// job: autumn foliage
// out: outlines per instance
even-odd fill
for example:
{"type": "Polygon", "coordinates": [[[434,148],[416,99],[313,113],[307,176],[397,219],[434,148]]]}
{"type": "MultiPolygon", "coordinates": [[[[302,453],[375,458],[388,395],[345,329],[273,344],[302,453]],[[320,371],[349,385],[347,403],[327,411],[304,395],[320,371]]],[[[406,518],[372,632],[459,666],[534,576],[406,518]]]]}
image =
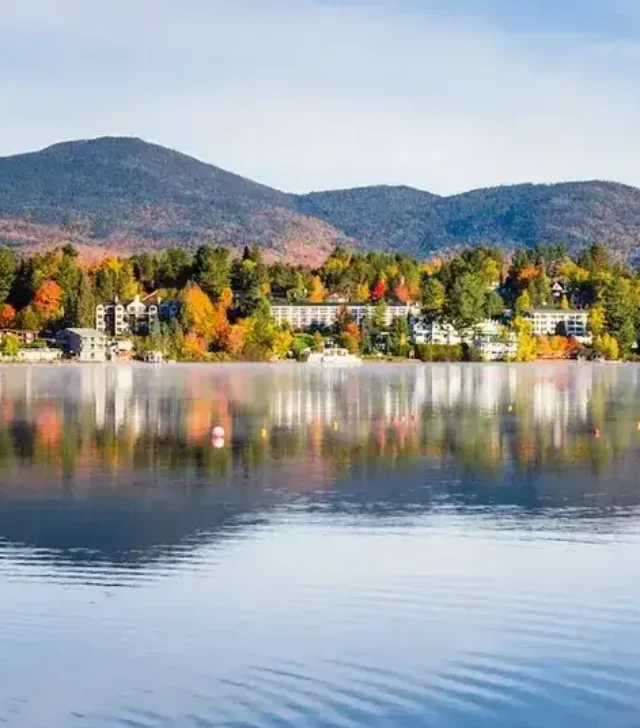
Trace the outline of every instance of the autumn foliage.
{"type": "Polygon", "coordinates": [[[356,286],[354,294],[354,301],[361,303],[366,302],[370,300],[370,293],[369,286],[365,283],[361,283],[356,286]]]}
{"type": "Polygon", "coordinates": [[[213,338],[216,324],[220,324],[220,319],[209,296],[198,285],[191,285],[185,290],[182,303],[183,305],[183,315],[186,326],[190,333],[208,343],[213,338]]]}
{"type": "Polygon", "coordinates": [[[63,292],[60,286],[54,281],[49,279],[44,281],[39,287],[36,292],[33,301],[33,307],[34,311],[42,321],[48,321],[59,317],[61,313],[61,304],[63,292]]]}
{"type": "Polygon", "coordinates": [[[4,304],[0,309],[0,328],[8,328],[12,327],[15,321],[16,311],[14,307],[9,304],[4,304]]]}
{"type": "Polygon", "coordinates": [[[228,318],[228,310],[233,301],[233,293],[229,288],[225,288],[222,292],[219,301],[215,304],[211,323],[211,336],[212,342],[216,347],[221,348],[225,347],[231,328],[228,318]]]}
{"type": "Polygon", "coordinates": [[[404,283],[400,283],[394,288],[394,293],[396,300],[400,302],[405,304],[410,301],[410,295],[406,285],[404,283]]]}
{"type": "Polygon", "coordinates": [[[319,276],[313,276],[311,280],[310,285],[309,301],[313,303],[319,303],[323,302],[326,298],[327,294],[326,290],[319,276]]]}
{"type": "Polygon", "coordinates": [[[247,326],[246,321],[230,326],[226,339],[226,350],[231,356],[238,357],[241,353],[244,347],[247,334],[247,326]]]}
{"type": "Polygon", "coordinates": [[[576,339],[560,336],[541,336],[537,338],[536,347],[536,356],[540,359],[566,359],[570,357],[580,350],[580,346],[576,339]]]}
{"type": "Polygon", "coordinates": [[[206,359],[206,343],[203,337],[194,332],[190,332],[185,335],[181,354],[186,361],[200,361],[206,359]]]}
{"type": "Polygon", "coordinates": [[[385,280],[379,280],[372,289],[371,294],[371,301],[378,301],[385,297],[388,290],[388,286],[385,280]]]}
{"type": "Polygon", "coordinates": [[[531,264],[521,270],[518,275],[518,281],[522,283],[526,283],[537,278],[540,272],[538,268],[535,265],[531,264]]]}

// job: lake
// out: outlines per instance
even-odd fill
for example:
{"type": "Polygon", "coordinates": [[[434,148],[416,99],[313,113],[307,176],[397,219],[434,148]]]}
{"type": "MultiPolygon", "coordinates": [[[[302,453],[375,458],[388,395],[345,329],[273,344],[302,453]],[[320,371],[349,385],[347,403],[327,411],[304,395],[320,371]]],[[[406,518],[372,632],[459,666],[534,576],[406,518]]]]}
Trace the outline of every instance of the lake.
{"type": "Polygon", "coordinates": [[[373,365],[351,370],[282,365],[176,366],[0,366],[0,725],[16,728],[192,727],[265,728],[571,727],[638,728],[640,715],[640,366],[556,364],[548,365],[373,365]],[[212,437],[213,427],[223,427],[224,438],[212,437]]]}

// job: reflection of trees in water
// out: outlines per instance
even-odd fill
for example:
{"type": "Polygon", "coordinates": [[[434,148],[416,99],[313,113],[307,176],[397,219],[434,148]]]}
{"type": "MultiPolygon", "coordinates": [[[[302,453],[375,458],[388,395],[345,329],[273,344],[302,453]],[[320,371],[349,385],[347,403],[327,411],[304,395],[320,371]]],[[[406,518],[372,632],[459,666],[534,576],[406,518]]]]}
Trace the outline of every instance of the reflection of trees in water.
{"type": "Polygon", "coordinates": [[[0,369],[0,491],[4,493],[0,515],[0,538],[38,550],[38,558],[76,568],[102,563],[140,570],[196,557],[199,548],[225,538],[241,538],[278,507],[295,502],[306,509],[381,517],[422,513],[443,507],[451,509],[516,507],[521,518],[554,512],[574,518],[606,514],[613,507],[639,504],[637,481],[639,433],[638,376],[635,367],[556,367],[376,367],[354,372],[282,367],[86,368],[0,369]],[[218,423],[227,431],[226,447],[213,449],[209,431],[218,423]]]}
{"type": "Polygon", "coordinates": [[[496,479],[506,482],[531,475],[579,471],[598,476],[626,458],[636,457],[639,438],[638,373],[635,367],[601,367],[553,365],[549,367],[438,366],[428,367],[367,367],[357,372],[296,367],[86,367],[0,370],[3,399],[0,411],[0,458],[4,487],[21,486],[26,464],[49,487],[56,482],[69,488],[96,487],[96,472],[109,487],[125,490],[136,480],[158,488],[175,480],[226,481],[287,461],[299,466],[299,477],[284,486],[304,489],[304,472],[311,462],[330,478],[353,469],[398,468],[408,464],[451,464],[467,479],[496,479]],[[226,447],[215,451],[210,440],[211,427],[219,423],[227,430],[226,447]],[[599,440],[592,435],[595,427],[603,432],[599,440]]]}

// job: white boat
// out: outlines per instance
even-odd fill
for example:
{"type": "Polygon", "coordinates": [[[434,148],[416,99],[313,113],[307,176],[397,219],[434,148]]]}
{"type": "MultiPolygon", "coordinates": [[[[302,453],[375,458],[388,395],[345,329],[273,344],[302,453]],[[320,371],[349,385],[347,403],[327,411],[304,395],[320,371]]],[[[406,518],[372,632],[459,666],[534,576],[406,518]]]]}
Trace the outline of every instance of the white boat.
{"type": "Polygon", "coordinates": [[[309,354],[308,364],[335,366],[357,366],[362,364],[362,360],[357,356],[349,353],[346,349],[340,348],[331,348],[320,352],[309,354]]]}

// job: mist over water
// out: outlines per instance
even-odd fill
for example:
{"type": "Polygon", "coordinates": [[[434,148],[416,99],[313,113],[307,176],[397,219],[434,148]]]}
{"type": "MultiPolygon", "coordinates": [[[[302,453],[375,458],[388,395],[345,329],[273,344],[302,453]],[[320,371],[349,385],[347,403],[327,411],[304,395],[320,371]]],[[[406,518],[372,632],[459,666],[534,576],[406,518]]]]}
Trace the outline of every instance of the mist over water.
{"type": "Polygon", "coordinates": [[[140,726],[361,728],[443,726],[638,727],[640,718],[640,369],[634,366],[548,365],[366,366],[354,371],[300,366],[0,366],[0,725],[23,728],[140,726]],[[224,443],[211,439],[214,426],[225,428],[224,443]]]}

